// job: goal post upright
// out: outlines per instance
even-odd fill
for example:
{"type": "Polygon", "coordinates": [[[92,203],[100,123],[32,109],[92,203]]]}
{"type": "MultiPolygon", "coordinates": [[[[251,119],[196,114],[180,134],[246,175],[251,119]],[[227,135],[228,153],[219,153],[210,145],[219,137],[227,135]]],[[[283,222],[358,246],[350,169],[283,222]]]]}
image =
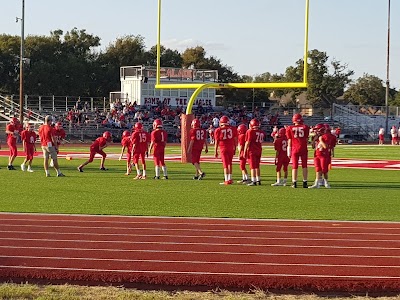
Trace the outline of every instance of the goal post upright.
{"type": "Polygon", "coordinates": [[[190,158],[186,150],[190,140],[189,134],[191,121],[195,118],[191,111],[197,97],[203,89],[208,88],[220,89],[224,88],[251,89],[287,89],[308,88],[308,64],[309,16],[309,0],[305,0],[305,22],[303,65],[303,82],[257,82],[221,83],[216,82],[210,83],[194,83],[182,84],[161,83],[160,77],[161,69],[161,12],[162,0],[158,0],[157,44],[157,53],[156,80],[155,89],[194,89],[194,92],[189,99],[185,114],[182,115],[181,126],[181,142],[182,162],[188,162],[190,158]]]}

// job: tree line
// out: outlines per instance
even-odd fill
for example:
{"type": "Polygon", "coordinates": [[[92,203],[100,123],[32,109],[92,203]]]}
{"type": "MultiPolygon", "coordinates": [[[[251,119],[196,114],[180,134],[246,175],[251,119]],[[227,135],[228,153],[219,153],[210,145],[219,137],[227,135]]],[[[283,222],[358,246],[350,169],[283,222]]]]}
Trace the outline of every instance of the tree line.
{"type": "MultiPolygon", "coordinates": [[[[61,30],[52,31],[49,36],[29,35],[25,40],[25,73],[24,78],[25,94],[34,95],[58,95],[102,97],[108,96],[109,92],[120,90],[119,67],[131,65],[156,66],[156,45],[147,50],[144,37],[137,35],[130,35],[118,38],[103,50],[97,51],[101,41],[100,37],[87,33],[85,29],[74,28],[65,33],[61,30]]],[[[366,74],[354,81],[350,79],[354,73],[345,63],[329,58],[326,52],[315,49],[309,52],[309,64],[307,98],[310,104],[319,107],[330,107],[340,96],[356,105],[385,105],[385,89],[384,82],[376,76],[366,74]]],[[[207,69],[218,70],[220,82],[294,82],[303,80],[303,59],[299,59],[293,66],[288,66],[283,74],[272,74],[268,72],[254,76],[242,75],[234,71],[233,67],[225,65],[219,58],[207,55],[206,50],[201,46],[189,48],[181,52],[161,46],[161,65],[167,67],[207,69]]],[[[19,94],[19,69],[20,37],[4,34],[0,34],[0,94],[19,94]]],[[[218,93],[222,95],[227,103],[256,103],[267,102],[271,93],[278,97],[289,94],[293,105],[295,100],[304,90],[276,90],[258,89],[254,91],[246,89],[222,89],[218,93]]],[[[400,95],[395,89],[390,89],[390,105],[400,106],[400,95]]]]}

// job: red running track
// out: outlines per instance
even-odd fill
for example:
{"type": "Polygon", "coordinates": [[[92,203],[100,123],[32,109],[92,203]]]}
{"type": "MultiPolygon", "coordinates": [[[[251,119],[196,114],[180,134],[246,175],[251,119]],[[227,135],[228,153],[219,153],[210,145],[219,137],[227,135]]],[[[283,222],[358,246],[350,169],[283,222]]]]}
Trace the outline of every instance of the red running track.
{"type": "Polygon", "coordinates": [[[89,284],[114,284],[130,286],[156,285],[199,289],[210,288],[239,289],[245,290],[257,288],[264,289],[294,290],[312,292],[362,292],[395,293],[400,291],[400,223],[316,221],[264,220],[185,218],[171,218],[65,215],[17,214],[0,213],[0,278],[4,281],[82,282],[89,284]]]}

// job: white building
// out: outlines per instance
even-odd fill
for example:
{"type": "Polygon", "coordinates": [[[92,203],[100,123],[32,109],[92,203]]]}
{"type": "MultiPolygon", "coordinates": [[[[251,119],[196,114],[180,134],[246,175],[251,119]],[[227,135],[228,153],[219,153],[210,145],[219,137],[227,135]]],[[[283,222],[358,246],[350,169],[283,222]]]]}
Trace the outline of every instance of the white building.
{"type": "MultiPolygon", "coordinates": [[[[164,104],[174,107],[179,106],[187,106],[189,100],[195,89],[155,89],[156,79],[156,68],[144,66],[125,66],[120,68],[121,92],[114,92],[110,94],[110,101],[119,98],[124,102],[132,103],[136,102],[137,105],[156,105],[160,101],[164,104]]],[[[206,83],[218,81],[218,72],[215,70],[201,70],[177,68],[161,68],[160,73],[160,79],[161,83],[206,83]]],[[[216,102],[216,89],[204,89],[198,96],[194,104],[195,108],[199,103],[203,106],[209,106],[214,107],[216,102]]]]}

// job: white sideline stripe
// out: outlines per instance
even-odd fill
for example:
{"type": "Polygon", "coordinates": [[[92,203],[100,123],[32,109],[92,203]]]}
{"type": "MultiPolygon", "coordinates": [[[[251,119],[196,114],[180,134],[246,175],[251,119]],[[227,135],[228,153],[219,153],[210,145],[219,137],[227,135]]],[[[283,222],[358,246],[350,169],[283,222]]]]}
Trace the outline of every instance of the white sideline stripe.
{"type": "MultiPolygon", "coordinates": [[[[350,223],[361,224],[400,224],[400,222],[387,222],[365,221],[347,221],[303,220],[281,220],[245,219],[235,219],[237,218],[221,219],[215,218],[217,220],[227,221],[228,220],[243,222],[250,221],[259,221],[260,224],[227,223],[207,223],[209,224],[193,222],[176,222],[172,223],[168,222],[136,221],[126,221],[104,220],[76,220],[72,219],[70,220],[48,219],[31,219],[9,218],[3,220],[6,221],[10,220],[15,221],[44,222],[56,222],[61,223],[65,222],[72,223],[101,223],[124,224],[145,224],[168,225],[183,225],[206,226],[225,226],[230,227],[234,226],[239,227],[266,227],[289,228],[317,228],[330,229],[334,228],[343,229],[376,230],[400,230],[400,226],[396,227],[369,227],[347,226],[342,226],[342,224],[350,223]],[[324,223],[328,223],[327,226],[313,225],[292,225],[264,224],[270,222],[279,223],[286,222],[315,223],[319,222],[324,223]]],[[[214,218],[194,218],[170,217],[149,217],[145,216],[141,217],[131,216],[106,216],[84,215],[62,215],[57,214],[52,216],[92,217],[95,218],[125,218],[138,219],[143,218],[166,219],[179,219],[196,220],[200,219],[207,220],[214,220],[214,218]]],[[[39,215],[50,216],[47,214],[36,214],[39,215]]],[[[0,214],[9,214],[0,212],[0,214]]],[[[11,215],[15,215],[14,213],[10,213],[11,215]]]]}
{"type": "Polygon", "coordinates": [[[70,268],[48,267],[35,267],[15,265],[8,266],[0,265],[0,268],[12,269],[16,268],[20,270],[21,269],[51,270],[68,271],[74,271],[107,272],[121,273],[156,274],[191,275],[215,275],[238,276],[246,276],[277,277],[289,277],[312,278],[332,278],[355,279],[396,279],[400,279],[400,277],[396,276],[374,276],[352,275],[347,276],[341,275],[325,275],[303,274],[273,274],[261,273],[257,274],[249,273],[245,273],[205,272],[190,272],[168,271],[148,271],[126,270],[114,270],[98,269],[76,268],[70,268]]]}
{"type": "MultiPolygon", "coordinates": [[[[356,242],[381,242],[400,243],[400,240],[383,240],[361,239],[351,239],[329,238],[321,238],[279,237],[262,237],[254,236],[256,237],[244,236],[226,236],[204,235],[205,236],[197,235],[181,235],[159,234],[132,234],[110,233],[103,233],[71,232],[65,232],[25,231],[21,231],[17,230],[13,231],[6,231],[0,230],[0,233],[9,233],[28,234],[32,235],[36,234],[61,235],[97,236],[108,236],[131,237],[155,237],[160,238],[164,237],[169,238],[196,238],[219,239],[233,239],[256,240],[287,240],[310,241],[333,241],[356,242]]],[[[15,240],[19,240],[16,237],[15,240]]]]}
{"type": "Polygon", "coordinates": [[[50,260],[65,261],[90,261],[113,262],[136,263],[154,263],[161,264],[159,263],[170,264],[182,264],[205,265],[210,264],[215,265],[230,265],[237,266],[235,265],[254,266],[272,266],[279,267],[283,266],[304,267],[336,267],[355,268],[392,269],[396,269],[400,268],[400,265],[371,265],[337,264],[330,264],[296,263],[271,263],[249,262],[218,261],[208,261],[186,260],[171,260],[149,259],[125,259],[103,258],[81,257],[73,257],[39,256],[9,255],[0,255],[0,258],[9,259],[17,258],[22,259],[50,260]]]}
{"type": "MultiPolygon", "coordinates": [[[[225,222],[228,221],[236,221],[241,222],[236,225],[253,226],[275,226],[268,224],[257,225],[247,224],[242,224],[242,222],[250,221],[254,222],[267,223],[297,222],[298,223],[325,223],[338,226],[342,224],[393,224],[400,225],[400,222],[390,221],[358,221],[336,220],[318,220],[274,219],[257,219],[235,218],[222,218],[214,217],[216,218],[206,217],[180,217],[158,216],[134,216],[112,215],[101,215],[79,214],[61,214],[39,213],[24,213],[4,212],[0,212],[0,215],[37,216],[55,217],[59,216],[72,217],[87,217],[101,219],[113,218],[130,219],[155,219],[164,220],[162,219],[171,220],[186,220],[190,221],[195,220],[208,220],[225,222]]],[[[73,219],[67,220],[50,219],[48,221],[91,222],[100,222],[123,223],[129,223],[131,222],[106,221],[81,221],[73,219]]],[[[163,224],[196,224],[191,222],[186,222],[184,223],[160,223],[163,224]]],[[[230,223],[217,223],[211,225],[235,225],[230,223]]],[[[37,219],[24,219],[18,218],[13,220],[29,220],[42,221],[37,219]]],[[[140,223],[154,223],[149,221],[144,222],[137,222],[140,223]]],[[[298,227],[314,227],[308,225],[298,227]]],[[[198,223],[198,225],[208,225],[203,223],[198,223]]],[[[377,229],[376,227],[372,227],[369,229],[377,229]]],[[[358,227],[347,227],[350,228],[360,228],[358,227]]],[[[12,219],[4,219],[8,221],[12,219]]],[[[396,228],[400,230],[400,227],[396,228]]]]}
{"type": "MultiPolygon", "coordinates": [[[[100,227],[84,226],[62,225],[52,225],[51,228],[86,229],[101,229],[105,230],[108,229],[121,231],[124,230],[151,230],[174,231],[186,231],[193,232],[193,230],[200,232],[224,232],[247,233],[268,233],[291,234],[308,234],[313,235],[317,234],[330,235],[361,235],[384,236],[400,236],[400,232],[398,233],[384,233],[354,232],[346,233],[348,232],[335,232],[313,231],[309,231],[305,232],[301,231],[289,231],[267,230],[248,230],[214,229],[204,229],[182,228],[167,228],[137,227],[133,228],[127,227],[100,227]]],[[[43,228],[47,228],[49,227],[44,225],[20,224],[3,224],[3,226],[16,227],[43,228]]]]}
{"type": "Polygon", "coordinates": [[[23,249],[50,250],[74,251],[103,252],[122,252],[157,253],[163,253],[186,254],[206,254],[213,255],[218,254],[228,255],[232,255],[259,256],[287,256],[314,257],[335,257],[358,258],[385,258],[400,259],[400,255],[398,256],[384,255],[360,255],[340,254],[336,254],[296,253],[280,253],[258,252],[240,252],[218,251],[198,251],[176,250],[161,250],[139,249],[118,249],[96,248],[89,249],[85,248],[59,247],[38,247],[20,246],[22,247],[14,246],[0,246],[0,248],[7,249],[23,249]]]}
{"type": "Polygon", "coordinates": [[[86,240],[71,240],[49,239],[38,239],[16,238],[8,238],[0,237],[0,240],[21,241],[31,241],[54,242],[60,242],[65,243],[65,242],[88,243],[102,243],[125,244],[144,244],[167,245],[192,245],[215,246],[225,246],[248,247],[279,247],[302,248],[313,248],[346,249],[362,249],[385,250],[400,250],[400,247],[372,247],[350,246],[339,246],[327,245],[323,246],[319,245],[287,245],[277,244],[273,245],[269,244],[245,244],[231,243],[227,244],[215,243],[203,243],[167,242],[157,242],[149,241],[145,242],[131,241],[122,241],[104,240],[100,241],[86,240]]]}

